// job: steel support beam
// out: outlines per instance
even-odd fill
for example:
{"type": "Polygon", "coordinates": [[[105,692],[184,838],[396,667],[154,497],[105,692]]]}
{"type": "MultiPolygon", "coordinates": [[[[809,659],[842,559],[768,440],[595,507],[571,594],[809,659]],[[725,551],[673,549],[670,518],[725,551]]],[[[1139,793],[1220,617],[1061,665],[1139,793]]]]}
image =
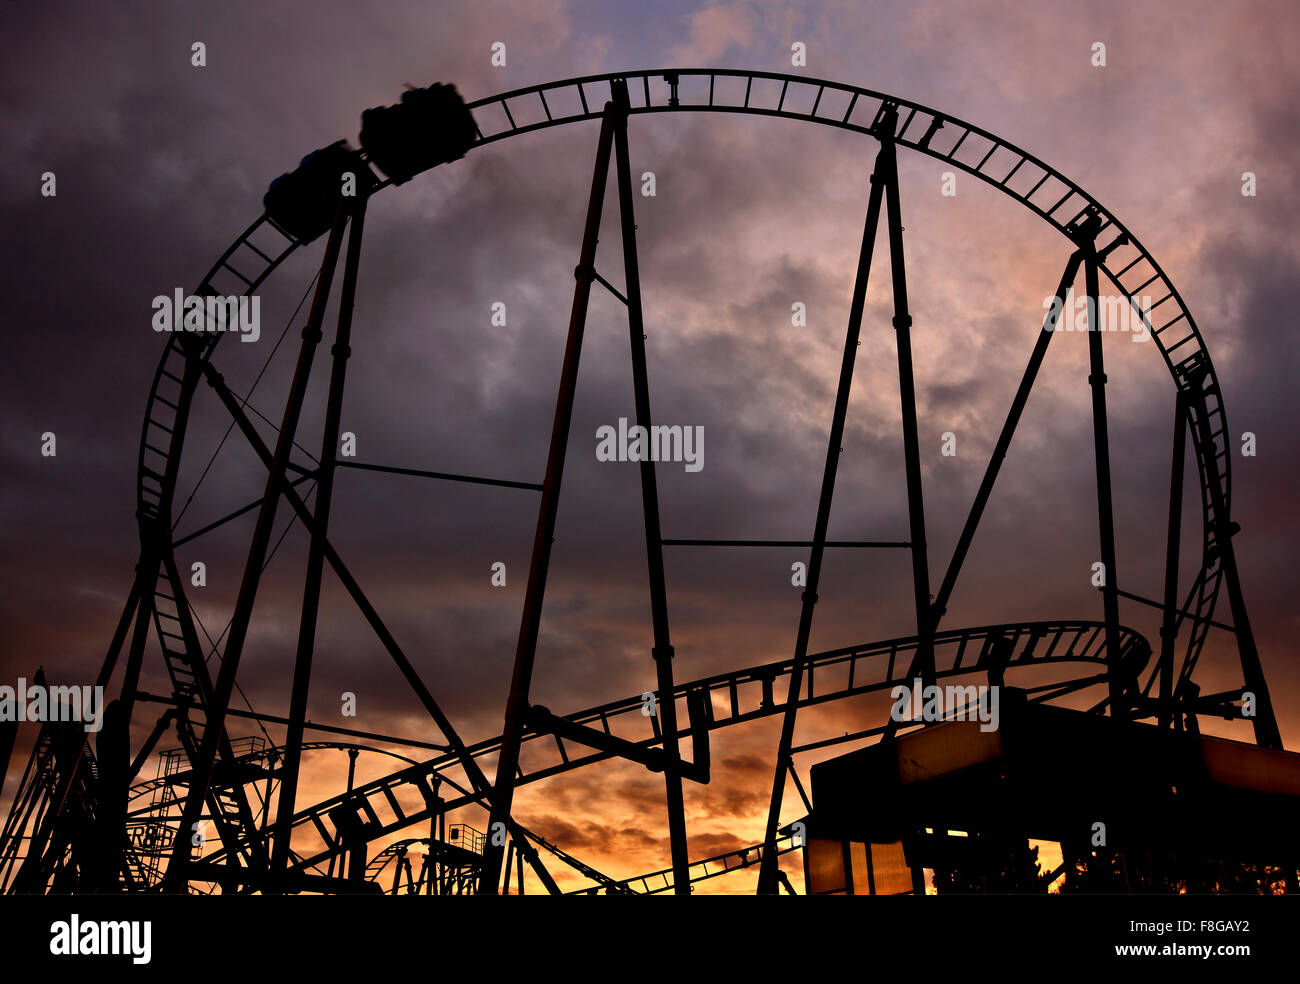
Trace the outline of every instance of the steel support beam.
{"type": "MultiPolygon", "coordinates": [[[[299,776],[324,564],[324,546],[328,531],[347,365],[351,352],[350,341],[367,197],[362,194],[351,210],[351,222],[342,283],[335,343],[331,350],[332,362],[319,461],[314,517],[316,522],[310,541],[286,737],[284,758],[280,771],[280,787],[274,831],[269,891],[279,893],[276,881],[288,867],[292,826],[299,776]]],[[[268,488],[268,496],[277,494],[268,488]]]]}
{"type": "MultiPolygon", "coordinates": [[[[653,772],[677,772],[681,776],[703,784],[709,782],[711,766],[708,738],[707,697],[695,691],[687,695],[692,740],[697,750],[696,761],[692,763],[683,762],[679,757],[669,755],[664,747],[654,748],[624,739],[600,729],[592,728],[553,714],[550,710],[540,705],[530,705],[526,721],[528,727],[536,733],[553,735],[639,764],[653,772]]],[[[667,739],[661,729],[661,737],[667,739]]]]}
{"type": "Polygon", "coordinates": [[[130,766],[127,778],[128,783],[134,782],[143,766],[172,721],[176,714],[176,709],[168,707],[162,714],[130,766]]]}
{"type": "Polygon", "coordinates": [[[307,324],[303,329],[301,345],[262,502],[259,509],[228,638],[214,690],[212,702],[205,709],[205,728],[194,770],[194,780],[186,795],[180,828],[164,880],[164,890],[181,894],[187,890],[191,840],[189,832],[197,821],[212,778],[218,746],[224,732],[225,714],[231,697],[272,532],[279,499],[278,492],[284,478],[294,440],[333,279],[348,210],[344,199],[340,199],[327,243],[307,324]]]}
{"type": "Polygon", "coordinates": [[[1123,720],[1129,717],[1126,694],[1130,683],[1122,674],[1119,631],[1116,558],[1112,490],[1105,388],[1107,378],[1104,370],[1103,329],[1100,320],[1098,262],[1094,242],[1081,236],[1088,309],[1089,381],[1091,388],[1101,562],[1104,570],[1103,605],[1106,632],[1108,695],[1111,716],[1123,720]]]}
{"type": "MultiPolygon", "coordinates": [[[[1200,446],[1210,469],[1209,482],[1213,511],[1217,524],[1215,539],[1227,586],[1243,676],[1244,689],[1254,695],[1256,713],[1252,723],[1257,744],[1270,749],[1282,749],[1283,745],[1245,604],[1232,539],[1238,528],[1230,519],[1224,490],[1218,476],[1214,457],[1215,445],[1210,430],[1204,392],[1198,380],[1195,398],[1199,405],[1195,416],[1200,446]]],[[[1227,447],[1227,438],[1225,434],[1225,451],[1227,447]]]]}
{"type": "Polygon", "coordinates": [[[524,730],[542,608],[553,540],[587,310],[594,276],[594,261],[613,142],[616,110],[611,101],[604,108],[580,257],[555,411],[511,683],[505,711],[502,745],[498,763],[478,894],[497,894],[505,840],[493,831],[502,831],[510,818],[522,735],[524,730]]]}
{"type": "MultiPolygon", "coordinates": [[[[261,506],[264,499],[259,498],[198,529],[193,531],[178,539],[171,542],[173,550],[230,522],[261,506]]],[[[295,487],[303,483],[316,478],[316,471],[309,471],[302,474],[291,483],[295,487]]]]}
{"type": "Polygon", "coordinates": [[[894,310],[893,326],[896,333],[908,502],[914,597],[918,639],[914,668],[926,686],[934,682],[935,674],[928,560],[910,331],[912,322],[908,306],[896,153],[893,137],[897,129],[897,109],[891,109],[882,122],[889,135],[882,141],[882,150],[888,150],[889,177],[885,185],[894,310]]]}
{"type": "Polygon", "coordinates": [[[334,461],[335,467],[339,467],[393,474],[499,487],[504,487],[538,491],[542,488],[541,484],[439,472],[427,470],[363,463],[344,460],[334,461]]]}
{"type": "Polygon", "coordinates": [[[153,592],[144,588],[143,573],[149,569],[143,565],[151,564],[156,578],[158,559],[147,554],[141,560],[142,583],[137,600],[136,619],[124,672],[120,698],[122,700],[129,719],[133,710],[134,702],[138,687],[143,658],[143,654],[148,638],[149,621],[152,615],[154,600],[153,592]]]}
{"type": "MultiPolygon", "coordinates": [[[[648,456],[640,462],[640,473],[653,630],[652,656],[656,666],[658,693],[656,703],[663,740],[662,754],[668,762],[664,770],[670,852],[675,876],[676,894],[689,895],[689,858],[681,772],[676,764],[681,760],[672,662],[674,654],[669,627],[662,539],[655,464],[648,456]]],[[[614,139],[624,263],[636,421],[648,434],[652,425],[631,170],[629,156],[627,122],[630,105],[625,84],[614,86],[614,139]]]]}
{"type": "Polygon", "coordinates": [[[1174,716],[1174,652],[1179,622],[1177,599],[1185,456],[1185,442],[1188,425],[1185,400],[1182,391],[1177,391],[1175,405],[1175,423],[1173,436],[1163,612],[1159,666],[1158,724],[1162,729],[1171,726],[1174,716]]]}
{"type": "Polygon", "coordinates": [[[512,873],[515,847],[512,841],[507,846],[504,865],[506,874],[504,880],[501,894],[506,895],[510,895],[510,880],[512,873]]]}
{"type": "Polygon", "coordinates": [[[987,466],[982,480],[933,604],[933,620],[936,631],[945,613],[953,590],[1020,420],[1042,364],[1069,292],[1083,259],[1082,253],[1076,251],[1069,259],[1055,294],[1058,303],[1048,311],[1016,393],[987,466]]]}
{"type": "Polygon", "coordinates": [[[787,703],[783,718],[768,814],[758,884],[759,894],[776,894],[778,890],[776,845],[783,795],[790,763],[798,696],[803,680],[803,664],[807,654],[834,489],[869,277],[881,210],[887,184],[893,179],[892,157],[894,150],[892,141],[884,140],[875,162],[861,244],[823,475],[797,635],[787,703]]]}
{"type": "MultiPolygon", "coordinates": [[[[136,568],[129,594],[95,683],[96,687],[107,688],[139,605],[143,587],[143,574],[145,558],[142,557],[136,568]]],[[[0,788],[2,788],[3,776],[0,776],[0,788]]]]}
{"type": "MultiPolygon", "coordinates": [[[[1179,627],[1185,618],[1229,632],[1235,632],[1234,626],[1212,619],[1200,618],[1186,607],[1190,604],[1190,598],[1183,608],[1176,608],[1172,611],[1175,617],[1175,629],[1179,627]]],[[[1146,598],[1138,594],[1121,589],[1117,589],[1117,594],[1121,597],[1164,612],[1167,607],[1164,603],[1146,598]]],[[[1149,690],[1152,684],[1150,681],[1145,689],[1149,690]]]]}
{"type": "MultiPolygon", "coordinates": [[[[384,734],[321,724],[305,720],[304,730],[396,744],[442,752],[451,751],[450,746],[441,743],[427,742],[384,734]]],[[[227,717],[235,717],[260,723],[289,724],[290,718],[262,712],[244,711],[231,707],[227,712],[227,717]]],[[[170,705],[174,709],[187,709],[195,705],[191,701],[184,701],[138,690],[136,700],[170,705]]]]}

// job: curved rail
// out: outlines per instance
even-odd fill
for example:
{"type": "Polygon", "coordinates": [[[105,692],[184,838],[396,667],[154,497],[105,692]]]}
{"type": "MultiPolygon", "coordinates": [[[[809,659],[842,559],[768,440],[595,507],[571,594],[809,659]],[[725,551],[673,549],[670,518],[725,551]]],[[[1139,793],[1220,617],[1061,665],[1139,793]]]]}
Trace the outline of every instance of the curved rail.
{"type": "MultiPolygon", "coordinates": [[[[689,870],[691,884],[757,866],[763,849],[762,843],[732,850],[690,863],[689,870]]],[[[627,894],[661,894],[674,889],[673,868],[667,868],[644,874],[564,893],[571,895],[627,894]]],[[[377,884],[390,863],[403,860],[413,845],[433,846],[433,839],[426,837],[405,838],[388,845],[369,862],[366,869],[366,879],[377,884]]],[[[788,832],[778,838],[775,850],[778,856],[798,849],[801,845],[798,839],[788,832]]],[[[417,892],[428,884],[426,879],[416,878],[411,879],[417,892]]],[[[400,886],[400,871],[392,887],[386,894],[396,895],[400,886]]],[[[554,846],[543,842],[548,847],[554,846]]]]}
{"type": "Polygon", "coordinates": [[[458,890],[453,894],[466,894],[473,881],[481,856],[461,848],[427,837],[403,839],[387,846],[366,864],[364,879],[384,889],[379,880],[391,862],[397,862],[393,886],[383,894],[397,895],[401,886],[401,876],[405,866],[410,894],[427,894],[434,886],[428,866],[429,862],[448,864],[459,870],[458,876],[451,880],[458,890]],[[424,864],[418,876],[411,871],[407,857],[410,847],[422,843],[428,850],[422,857],[424,864]]]}
{"type": "MultiPolygon", "coordinates": [[[[689,866],[689,883],[692,884],[759,865],[764,845],[760,843],[722,853],[709,858],[691,862],[689,866]]],[[[661,894],[673,890],[675,885],[672,867],[618,881],[615,888],[632,891],[638,894],[661,894]]],[[[774,850],[776,857],[801,848],[800,840],[788,832],[777,837],[774,850]]],[[[574,895],[614,894],[606,886],[594,886],[566,893],[574,895]]]]}
{"type": "MultiPolygon", "coordinates": [[[[367,816],[367,839],[378,839],[436,815],[478,802],[455,754],[449,752],[375,780],[306,808],[294,816],[293,831],[314,828],[325,849],[306,857],[296,866],[304,868],[319,864],[344,848],[336,829],[331,829],[331,811],[342,806],[367,816]],[[441,800],[431,783],[448,782],[460,795],[441,800]],[[420,808],[408,808],[418,798],[420,808]]],[[[934,636],[936,677],[944,678],[983,671],[999,647],[1007,647],[1009,668],[1070,662],[1106,663],[1105,622],[1071,621],[1067,622],[1033,622],[944,630],[934,636]]],[[[811,655],[803,663],[805,682],[795,703],[798,709],[885,690],[909,681],[906,675],[917,643],[914,635],[811,655]]],[[[789,677],[795,661],[789,658],[676,685],[673,698],[684,703],[694,693],[703,693],[709,731],[757,720],[785,711],[789,677]]],[[[517,787],[614,757],[612,753],[593,750],[554,735],[530,731],[524,733],[517,787]]],[[[662,743],[657,717],[643,715],[644,701],[639,694],[564,716],[567,721],[600,729],[648,748],[662,743]]],[[[1152,654],[1147,640],[1133,629],[1120,626],[1121,656],[1133,674],[1142,671],[1152,654]]],[[[1104,680],[1103,674],[1054,684],[1040,692],[1038,699],[1047,700],[1104,680]]],[[[496,755],[502,742],[498,735],[467,747],[476,760],[496,755]]],[[[879,733],[879,728],[853,734],[834,736],[795,751],[831,746],[879,733]]],[[[219,861],[227,852],[222,848],[206,860],[219,861]]],[[[678,737],[690,738],[690,727],[683,727],[678,737]]]]}
{"type": "Polygon", "coordinates": [[[587,76],[514,90],[470,103],[483,144],[565,123],[598,118],[614,78],[627,80],[632,114],[677,111],[725,112],[803,120],[877,137],[887,107],[898,108],[895,142],[965,171],[1018,201],[1073,240],[1079,222],[1092,213],[1101,219],[1096,241],[1101,270],[1141,317],[1173,377],[1176,387],[1191,396],[1187,405],[1201,488],[1203,523],[1202,571],[1194,587],[1193,622],[1181,676],[1190,676],[1208,633],[1222,577],[1217,540],[1220,523],[1216,510],[1216,483],[1223,509],[1230,513],[1231,489],[1227,423],[1217,379],[1200,331],[1176,287],[1154,258],[1121,221],[1070,179],[1039,159],[986,130],[923,105],[877,91],[809,77],[775,73],[701,68],[655,70],[587,76]],[[720,80],[735,81],[730,93],[720,91],[720,80]],[[560,105],[574,106],[575,112],[556,114],[560,105]],[[1143,297],[1152,299],[1149,311],[1140,306],[1143,297]]]}
{"type": "MultiPolygon", "coordinates": [[[[1199,331],[1180,294],[1156,261],[1122,222],[1068,178],[1035,157],[983,129],[923,105],[869,89],[802,76],[718,69],[658,69],[578,77],[493,95],[469,104],[481,145],[554,126],[598,118],[614,79],[627,80],[633,115],[664,112],[727,112],[801,120],[877,137],[887,107],[898,108],[896,142],[971,174],[1027,207],[1070,238],[1085,215],[1096,214],[1102,222],[1097,241],[1101,270],[1143,318],[1179,389],[1192,395],[1188,405],[1202,498],[1203,546],[1201,570],[1186,606],[1194,617],[1181,675],[1190,675],[1207,636],[1223,573],[1216,544],[1219,525],[1215,500],[1230,508],[1230,461],[1226,417],[1213,367],[1199,331]],[[1155,298],[1148,313],[1137,302],[1142,296],[1155,298]]],[[[154,377],[143,426],[138,471],[138,509],[143,537],[160,537],[170,558],[171,506],[189,404],[198,374],[187,374],[181,334],[171,334],[154,377]]],[[[205,276],[195,294],[251,294],[299,244],[264,214],[233,242],[205,276]]],[[[185,587],[171,565],[163,564],[155,599],[165,619],[189,619],[182,601],[185,587]]],[[[167,658],[177,692],[194,690],[180,658],[167,658]]],[[[165,654],[181,639],[155,620],[165,654]]],[[[210,358],[221,335],[202,332],[202,359],[210,358]]]]}
{"type": "MultiPolygon", "coordinates": [[[[430,849],[425,860],[431,859],[436,863],[452,860],[458,867],[475,866],[483,859],[481,855],[468,856],[466,852],[433,837],[416,837],[399,840],[388,845],[368,863],[365,872],[366,880],[376,883],[391,861],[396,860],[401,864],[412,845],[423,844],[430,849]]],[[[530,840],[589,879],[597,883],[596,888],[611,894],[635,894],[626,880],[620,882],[587,865],[536,833],[520,826],[520,831],[530,840]]],[[[432,887],[426,868],[418,878],[412,877],[408,867],[408,888],[415,894],[432,887]]],[[[388,894],[399,895],[401,869],[388,894]]]]}
{"type": "MultiPolygon", "coordinates": [[[[326,750],[367,752],[398,759],[414,765],[419,763],[406,756],[391,750],[353,743],[333,741],[311,741],[300,744],[302,751],[326,750]]],[[[141,781],[131,785],[128,795],[128,802],[132,802],[166,785],[185,784],[192,771],[187,769],[141,781]]],[[[282,757],[285,751],[285,746],[276,745],[259,748],[237,756],[236,762],[247,763],[265,759],[273,762],[282,757]]],[[[149,810],[140,810],[127,814],[132,818],[148,814],[149,810]]]]}

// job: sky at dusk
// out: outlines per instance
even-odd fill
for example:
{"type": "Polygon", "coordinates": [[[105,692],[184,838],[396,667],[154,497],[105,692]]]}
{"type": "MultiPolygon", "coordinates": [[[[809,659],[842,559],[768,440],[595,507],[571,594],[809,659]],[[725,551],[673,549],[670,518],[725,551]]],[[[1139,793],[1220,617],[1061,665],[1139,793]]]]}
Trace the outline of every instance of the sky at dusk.
{"type": "MultiPolygon", "coordinates": [[[[0,66],[3,357],[0,361],[0,683],[44,669],[54,682],[92,683],[127,595],[140,545],[133,513],[140,423],[164,338],[150,328],[152,297],[192,287],[261,209],[265,186],[310,151],[358,133],[362,109],[397,102],[404,87],[453,82],[467,102],[517,87],[595,73],[693,66],[790,72],[889,92],[983,127],[1059,169],[1117,215],[1158,259],[1194,315],[1220,378],[1232,441],[1232,510],[1245,595],[1286,747],[1300,751],[1300,663],[1295,659],[1298,436],[1294,425],[1300,205],[1299,8],[1286,2],[720,2],[716,3],[468,2],[346,4],[325,2],[10,4],[2,16],[10,55],[0,66]],[[807,67],[790,67],[791,43],[807,45],[807,67]],[[45,171],[57,174],[57,196],[39,193],[45,171]],[[58,455],[41,456],[41,434],[53,431],[58,455]],[[192,43],[205,43],[207,66],[191,65],[192,43]],[[493,43],[506,44],[506,66],[491,65],[493,43]],[[1257,195],[1242,195],[1244,171],[1256,174],[1257,195]],[[1106,66],[1091,64],[1093,43],[1106,44],[1106,66]],[[1242,433],[1255,434],[1256,455],[1241,455],[1242,433]]],[[[873,138],[804,122],[687,112],[634,116],[628,127],[633,175],[654,171],[657,194],[635,199],[652,406],[656,422],[704,428],[704,468],[658,467],[665,537],[803,539],[811,537],[874,154],[873,138]],[[791,324],[792,303],[806,304],[807,325],[791,324]]],[[[361,461],[538,483],[543,473],[599,125],[591,120],[498,141],[374,197],[367,214],[343,421],[361,461]]],[[[1027,209],[963,172],[945,197],[939,160],[898,151],[932,590],[936,591],[1072,244],[1027,209]]],[[[537,493],[341,469],[336,480],[330,537],[466,741],[500,733],[536,517],[537,493]],[[506,564],[506,586],[489,583],[496,562],[506,564]]],[[[625,309],[600,287],[592,293],[532,695],[558,715],[655,689],[638,466],[596,460],[596,429],[635,414],[625,309]]],[[[1089,582],[1098,542],[1086,336],[1062,334],[1053,343],[942,625],[1102,618],[1102,600],[1089,582]]],[[[667,549],[668,602],[679,682],[791,656],[801,600],[789,574],[806,549],[667,549]]],[[[1156,346],[1121,335],[1105,338],[1119,587],[1153,598],[1162,593],[1174,386],[1156,346]]],[[[906,540],[908,520],[887,243],[881,230],[864,316],[829,534],[832,539],[906,540]]],[[[669,866],[662,776],[611,761],[520,788],[514,813],[523,824],[615,878],[669,866]]],[[[309,712],[312,721],[437,742],[442,739],[336,580],[326,574],[309,712]],[[341,716],[342,693],[356,694],[357,717],[341,716]]],[[[779,718],[715,732],[710,785],[685,784],[691,857],[704,857],[762,840],[779,718]]],[[[915,633],[907,552],[838,550],[826,558],[810,652],[915,633]]],[[[287,714],[308,537],[294,523],[265,574],[237,680],[257,711],[287,714]]],[[[214,359],[236,392],[246,393],[318,269],[324,238],[293,255],[261,288],[262,339],[221,344],[214,359]]],[[[254,519],[252,514],[178,550],[181,568],[205,562],[208,584],[191,595],[214,639],[231,616],[254,519]]],[[[260,496],[266,475],[236,432],[224,445],[177,528],[180,536],[260,496]]],[[[205,386],[196,399],[177,494],[184,505],[230,421],[205,386]]],[[[800,715],[799,742],[883,724],[886,702],[860,697],[800,715]]],[[[249,402],[278,422],[299,336],[291,330],[249,402]]],[[[1241,685],[1232,639],[1212,632],[1197,675],[1204,693],[1241,685]]],[[[302,806],[342,791],[347,756],[321,751],[305,758],[302,806]]],[[[322,344],[298,437],[318,455],[329,359],[322,344]]],[[[1189,457],[1180,602],[1200,561],[1199,498],[1189,457]]],[[[612,180],[596,267],[618,287],[624,282],[612,180]]],[[[1120,619],[1158,646],[1159,613],[1122,600],[1120,619]]],[[[753,892],[756,868],[699,885],[699,892],[753,892]]],[[[23,731],[0,806],[5,812],[34,735],[23,731]]],[[[169,688],[155,644],[146,657],[145,690],[169,688]]],[[[358,759],[359,782],[397,767],[377,753],[358,759]]],[[[159,705],[140,705],[132,732],[138,748],[159,705]]],[[[1248,726],[1207,720],[1206,731],[1250,741],[1248,726]]],[[[853,743],[801,756],[798,769],[851,749],[853,743]]],[[[470,808],[454,818],[483,829],[486,813],[470,808]]],[[[587,883],[555,861],[561,888],[587,883]]],[[[783,865],[802,889],[802,865],[790,854],[783,865]]],[[[791,785],[782,821],[802,812],[791,785]]],[[[261,734],[244,720],[230,734],[261,734]]]]}

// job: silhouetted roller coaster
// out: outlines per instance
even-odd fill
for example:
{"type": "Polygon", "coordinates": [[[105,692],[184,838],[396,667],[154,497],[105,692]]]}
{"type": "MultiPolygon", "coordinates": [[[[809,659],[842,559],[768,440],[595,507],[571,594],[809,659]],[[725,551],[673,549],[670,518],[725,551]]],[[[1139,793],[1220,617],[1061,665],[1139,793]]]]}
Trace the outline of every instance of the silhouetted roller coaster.
{"type": "MultiPolygon", "coordinates": [[[[220,371],[218,330],[170,332],[148,396],[140,442],[137,495],[140,554],[134,582],[95,683],[115,696],[95,737],[75,723],[42,723],[0,839],[0,885],[6,893],[206,892],[456,894],[524,891],[526,865],[545,891],[559,892],[551,870],[558,862],[582,874],[592,893],[689,893],[694,882],[750,868],[759,892],[794,891],[777,859],[804,850],[808,891],[924,891],[919,872],[929,867],[945,885],[1007,886],[993,855],[926,853],[934,831],[921,814],[897,814],[884,830],[856,820],[844,780],[810,796],[795,757],[871,738],[877,778],[897,791],[912,781],[890,755],[920,735],[958,735],[957,722],[863,721],[861,730],[794,744],[799,711],[909,683],[967,677],[1003,685],[1008,669],[1052,666],[1053,682],[1015,690],[1016,720],[1039,722],[1036,709],[1104,686],[1097,705],[1040,719],[1068,731],[1102,722],[1119,741],[1210,759],[1196,721],[1203,716],[1251,721],[1256,742],[1223,752],[1268,764],[1269,781],[1249,793],[1278,798],[1294,816],[1296,767],[1283,748],[1248,617],[1234,555],[1228,427],[1215,369],[1192,315],[1159,264],[1120,220],[1054,168],[981,128],[895,96],[802,76],[703,68],[588,76],[524,88],[464,104],[452,86],[434,85],[364,115],[359,150],[339,140],[272,184],[261,216],[226,249],[197,287],[197,298],[250,296],[296,251],[325,236],[320,267],[282,417],[270,444],[220,371]],[[661,532],[655,462],[640,463],[657,688],[651,715],[641,695],[556,714],[531,702],[530,692],[589,297],[597,285],[627,308],[637,425],[652,427],[627,126],[631,116],[691,112],[781,117],[847,130],[874,141],[875,162],[812,539],[778,543],[807,550],[807,581],[791,657],[683,683],[675,679],[663,550],[774,544],[778,541],[673,540],[661,532]],[[1096,305],[1103,276],[1143,321],[1171,374],[1174,423],[1165,583],[1159,600],[1123,592],[1109,576],[1102,591],[1104,618],[948,628],[942,619],[1056,326],[1047,314],[950,561],[935,588],[929,569],[897,161],[900,147],[972,175],[1029,209],[1065,237],[1064,271],[1054,294],[1063,301],[1082,271],[1087,297],[1096,305]],[[590,119],[601,123],[545,473],[538,483],[358,464],[337,454],[365,213],[370,196],[515,135],[590,119]],[[328,534],[335,471],[343,466],[513,487],[540,498],[510,691],[499,736],[466,743],[384,619],[384,598],[369,596],[328,534]],[[883,217],[889,246],[908,504],[908,539],[894,543],[827,540],[828,523],[873,253],[883,217]],[[664,776],[669,867],[629,879],[613,879],[529,829],[513,807],[515,789],[616,758],[664,776]],[[306,718],[322,580],[329,568],[443,736],[433,743],[309,723],[306,718]],[[782,721],[763,842],[705,859],[689,857],[682,785],[710,781],[709,738],[716,730],[768,717],[782,721]],[[910,554],[916,634],[822,653],[807,652],[826,549],[904,549],[910,554]],[[281,506],[311,537],[287,717],[233,707],[257,592],[281,506]],[[262,497],[177,537],[177,484],[195,392],[208,386],[267,473],[262,497]],[[257,517],[228,630],[215,643],[198,620],[174,551],[252,512],[257,517]],[[297,460],[299,422],[339,261],[343,264],[335,339],[320,361],[329,381],[319,459],[297,460]],[[1211,627],[1229,630],[1240,656],[1241,687],[1203,695],[1194,678],[1211,627]],[[1178,583],[1185,451],[1189,439],[1201,492],[1199,567],[1190,585],[1178,583]],[[300,803],[300,762],[309,749],[348,755],[348,786],[320,803],[300,803]],[[617,188],[624,272],[621,290],[596,269],[597,240],[612,161],[617,188]],[[1163,612],[1158,648],[1119,621],[1121,596],[1163,612]],[[359,755],[391,757],[395,769],[369,782],[352,781],[359,755]],[[171,693],[142,692],[142,665],[160,657],[171,693]],[[844,846],[837,875],[825,875],[813,843],[844,846]],[[283,730],[283,742],[234,735],[241,720],[283,730]],[[904,876],[892,890],[882,845],[898,845],[904,876]],[[129,725],[161,711],[146,741],[132,748],[129,725]],[[452,819],[469,806],[488,813],[484,830],[452,819]],[[217,835],[208,846],[189,834],[207,822],[217,835]],[[1225,587],[1231,625],[1215,616],[1225,587]],[[860,873],[851,846],[869,844],[860,873]]],[[[1088,331],[1101,563],[1113,573],[1116,561],[1102,334],[1088,331]]],[[[1258,845],[1287,887],[1295,890],[1296,854],[1283,838],[1258,845]]],[[[954,777],[991,763],[1005,781],[1010,740],[953,763],[954,777]]],[[[1074,856],[1067,888],[1112,887],[1094,861],[1088,882],[1074,856]]],[[[1180,782],[1233,788],[1230,770],[1208,766],[1180,782]]],[[[1142,840],[1122,841],[1123,877],[1137,879],[1142,840]]],[[[1182,885],[1229,890],[1225,876],[1187,880],[1182,885]]],[[[980,841],[979,818],[965,817],[967,841],[980,841]]],[[[1166,785],[1163,763],[1151,764],[1150,785],[1166,785]]],[[[4,756],[9,760],[17,724],[5,724],[4,756]]],[[[988,827],[983,841],[1004,845],[1005,829],[988,827]]]]}

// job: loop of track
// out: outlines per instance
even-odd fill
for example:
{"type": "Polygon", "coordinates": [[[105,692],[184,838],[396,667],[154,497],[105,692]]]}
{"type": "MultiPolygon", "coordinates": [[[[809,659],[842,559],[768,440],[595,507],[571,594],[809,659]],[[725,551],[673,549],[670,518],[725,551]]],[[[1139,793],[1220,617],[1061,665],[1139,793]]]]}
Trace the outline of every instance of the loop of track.
{"type": "MultiPolygon", "coordinates": [[[[1179,390],[1192,396],[1187,403],[1201,489],[1203,528],[1202,564],[1186,606],[1193,620],[1182,675],[1188,676],[1204,645],[1223,575],[1216,544],[1220,523],[1215,500],[1226,510],[1230,502],[1230,461],[1226,417],[1210,358],[1195,322],[1178,292],[1153,257],[1114,215],[1054,168],[987,131],[916,103],[867,89],[801,76],[716,69],[660,69],[568,79],[491,96],[469,104],[479,135],[476,147],[549,127],[599,118],[614,80],[626,80],[633,101],[631,115],[667,112],[726,112],[802,120],[877,137],[891,107],[897,109],[896,143],[965,171],[1021,203],[1074,242],[1078,223],[1090,214],[1101,221],[1096,243],[1105,276],[1142,316],[1179,390]],[[1155,298],[1150,317],[1136,305],[1142,296],[1155,298]],[[556,115],[562,103],[574,110],[556,115]]],[[[155,623],[176,694],[204,705],[177,645],[191,634],[184,590],[171,553],[172,506],[188,415],[198,376],[188,369],[180,335],[171,334],[154,375],[143,424],[139,458],[137,511],[142,533],[162,555],[155,593],[155,623]]],[[[264,214],[234,241],[204,278],[195,294],[252,294],[299,245],[264,214]]],[[[445,757],[370,784],[376,792],[443,766],[445,757]]],[[[788,672],[789,660],[697,682],[734,681],[761,671],[788,672]]],[[[594,721],[627,709],[625,701],[576,716],[575,720],[594,721]]],[[[321,810],[313,807],[294,822],[314,822],[328,844],[332,840],[320,822],[321,810]]],[[[201,334],[201,359],[210,359],[221,335],[201,334]]],[[[575,766],[566,759],[561,768],[539,770],[518,779],[522,784],[575,766]]],[[[596,753],[574,761],[579,765],[606,757],[596,753]]],[[[476,756],[495,743],[491,740],[472,747],[476,756]]],[[[342,801],[338,796],[318,808],[342,801]]]]}

